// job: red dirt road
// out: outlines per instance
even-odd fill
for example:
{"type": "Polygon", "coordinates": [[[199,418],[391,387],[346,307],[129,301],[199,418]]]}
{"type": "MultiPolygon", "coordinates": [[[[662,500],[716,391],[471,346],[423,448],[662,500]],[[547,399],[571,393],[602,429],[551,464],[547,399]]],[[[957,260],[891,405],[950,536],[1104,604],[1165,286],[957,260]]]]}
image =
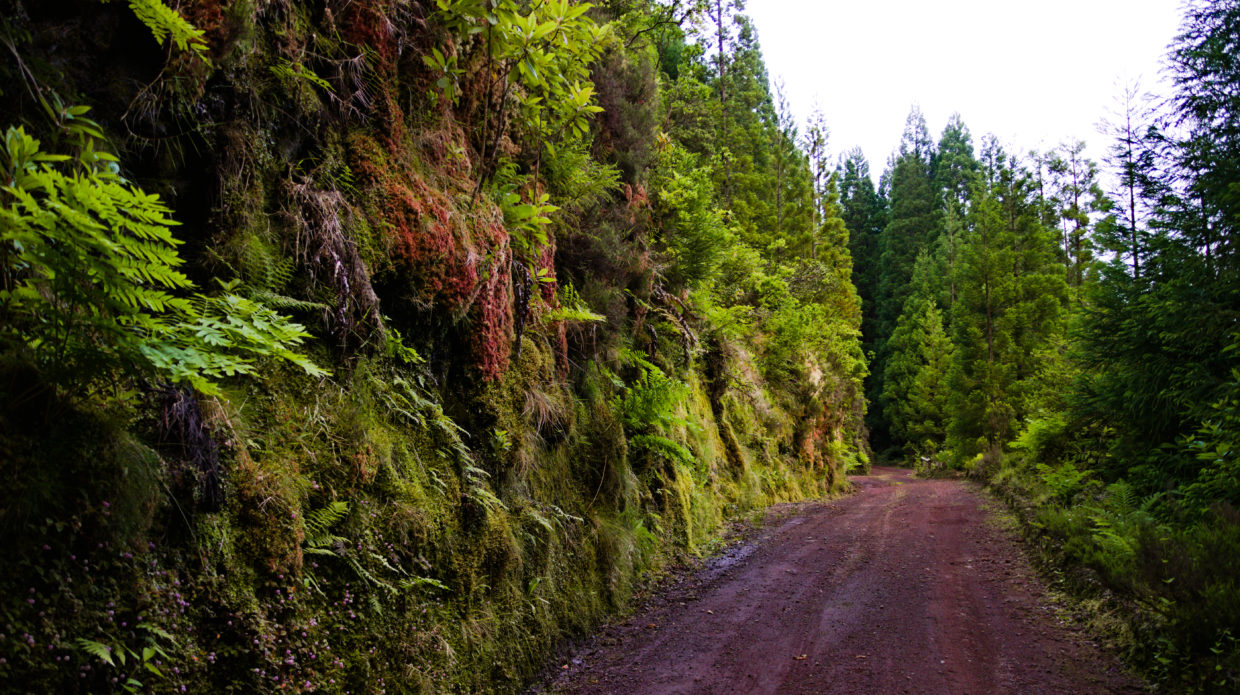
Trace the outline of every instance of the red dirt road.
{"type": "Polygon", "coordinates": [[[832,502],[799,507],[751,542],[734,547],[625,622],[603,630],[568,659],[549,689],[555,693],[634,695],[683,694],[992,694],[1143,693],[1112,656],[1102,653],[1083,632],[1062,625],[1014,538],[988,522],[983,500],[963,481],[917,479],[902,469],[876,468],[871,476],[853,478],[858,493],[832,502]]]}

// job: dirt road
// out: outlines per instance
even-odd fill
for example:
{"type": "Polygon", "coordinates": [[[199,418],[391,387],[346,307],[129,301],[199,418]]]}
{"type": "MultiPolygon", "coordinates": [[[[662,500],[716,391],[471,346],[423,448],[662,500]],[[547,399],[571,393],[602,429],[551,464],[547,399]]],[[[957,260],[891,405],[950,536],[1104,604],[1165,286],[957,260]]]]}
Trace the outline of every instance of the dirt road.
{"type": "Polygon", "coordinates": [[[736,546],[657,599],[635,617],[602,631],[565,660],[549,690],[556,693],[611,693],[617,695],[811,693],[1020,694],[1143,693],[1111,656],[1104,654],[1080,631],[1061,624],[1015,540],[988,520],[983,501],[965,482],[950,480],[916,480],[905,469],[875,468],[871,476],[853,478],[859,492],[841,500],[800,508],[751,542],[736,546]]]}

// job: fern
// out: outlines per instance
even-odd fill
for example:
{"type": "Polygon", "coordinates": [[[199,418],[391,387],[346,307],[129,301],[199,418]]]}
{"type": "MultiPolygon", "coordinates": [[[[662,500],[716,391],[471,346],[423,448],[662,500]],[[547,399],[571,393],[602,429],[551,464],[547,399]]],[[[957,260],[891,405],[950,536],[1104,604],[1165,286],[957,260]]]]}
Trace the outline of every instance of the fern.
{"type": "Polygon", "coordinates": [[[306,312],[327,310],[331,307],[324,303],[298,299],[282,295],[262,289],[250,291],[249,297],[267,306],[277,310],[306,312]]]}
{"type": "Polygon", "coordinates": [[[304,81],[329,92],[332,90],[331,84],[307,67],[300,63],[295,63],[287,59],[283,59],[269,69],[278,78],[296,84],[304,81]]]}
{"type": "Polygon", "coordinates": [[[557,192],[569,197],[562,203],[565,209],[576,212],[587,210],[597,206],[607,200],[610,194],[621,187],[621,171],[614,165],[600,162],[592,156],[586,143],[579,141],[571,141],[558,146],[552,142],[546,142],[546,169],[549,182],[557,192]]]}
{"type": "Polygon", "coordinates": [[[620,354],[621,360],[639,370],[639,377],[611,402],[630,434],[629,443],[635,450],[646,450],[681,465],[692,467],[696,465],[696,458],[689,450],[666,435],[674,428],[697,429],[697,425],[680,414],[682,404],[689,394],[689,385],[666,374],[658,367],[634,351],[625,349],[620,354]]]}
{"type": "Polygon", "coordinates": [[[664,436],[656,435],[636,435],[629,439],[630,446],[639,450],[647,450],[663,456],[674,463],[690,467],[695,467],[697,461],[693,454],[685,447],[664,436]]]}
{"type": "Polygon", "coordinates": [[[1121,511],[1129,511],[1136,510],[1140,504],[1140,500],[1133,486],[1126,481],[1120,480],[1107,486],[1107,499],[1110,504],[1121,511]]]}
{"type": "Polygon", "coordinates": [[[278,255],[260,243],[246,243],[239,252],[240,260],[240,275],[249,289],[248,296],[270,307],[281,310],[306,312],[315,311],[325,311],[330,308],[327,304],[288,297],[281,293],[292,281],[298,268],[298,261],[295,255],[278,255]]]}
{"type": "Polygon", "coordinates": [[[71,388],[120,370],[189,385],[206,394],[218,393],[219,378],[254,373],[256,358],[270,358],[291,362],[315,377],[328,374],[296,350],[308,335],[303,328],[262,303],[233,293],[239,283],[222,284],[223,296],[184,295],[195,286],[179,268],[182,263],[171,229],[178,224],[160,198],[124,182],[114,171],[115,157],[102,156],[92,131],[79,130],[81,150],[76,158],[42,152],[40,143],[19,127],[8,129],[0,159],[0,178],[9,184],[0,188],[0,290],[0,341],[25,347],[27,358],[44,369],[51,381],[71,388]]]}
{"type": "Polygon", "coordinates": [[[617,407],[625,424],[633,431],[643,431],[651,428],[664,429],[677,426],[691,427],[692,423],[678,414],[679,407],[688,394],[688,386],[683,382],[668,376],[655,366],[648,365],[653,368],[643,372],[639,377],[614,403],[617,407]]]}
{"type": "Polygon", "coordinates": [[[552,309],[542,316],[543,321],[550,322],[591,323],[603,322],[606,321],[606,317],[591,311],[587,308],[581,307],[561,307],[556,309],[552,309]]]}
{"type": "Polygon", "coordinates": [[[334,554],[329,551],[325,553],[322,550],[338,543],[347,543],[346,539],[331,533],[331,528],[347,516],[349,509],[349,503],[337,500],[331,502],[325,507],[307,513],[304,520],[306,545],[308,551],[321,551],[314,554],[334,554]]]}
{"type": "Polygon", "coordinates": [[[188,51],[206,61],[206,52],[208,48],[205,38],[205,32],[196,28],[175,11],[159,0],[128,0],[128,4],[133,13],[149,30],[157,42],[162,45],[169,39],[178,50],[188,51]]]}
{"type": "MultiPolygon", "coordinates": [[[[157,666],[157,657],[165,661],[171,658],[160,642],[162,640],[175,645],[177,640],[167,631],[150,623],[143,622],[134,626],[146,633],[145,639],[135,648],[119,641],[115,646],[103,642],[81,638],[76,639],[75,643],[78,648],[112,668],[125,668],[142,669],[161,679],[166,677],[157,666]]],[[[130,693],[147,692],[143,683],[132,676],[118,683],[124,691],[130,693]]],[[[112,678],[114,683],[118,682],[117,678],[112,678]]]]}
{"type": "Polygon", "coordinates": [[[1069,462],[1063,464],[1056,468],[1040,463],[1036,466],[1039,476],[1046,487],[1049,499],[1055,499],[1067,503],[1080,488],[1083,481],[1091,475],[1091,470],[1078,470],[1073,463],[1069,462]]]}
{"type": "Polygon", "coordinates": [[[506,506],[491,490],[487,482],[490,476],[487,472],[471,464],[466,464],[463,468],[463,475],[466,485],[466,493],[469,498],[486,509],[490,514],[505,510],[506,506]]]}
{"type": "MultiPolygon", "coordinates": [[[[489,474],[477,466],[473,453],[464,440],[465,431],[444,412],[441,405],[424,396],[416,385],[403,377],[393,377],[382,382],[385,387],[379,393],[380,400],[387,406],[388,411],[410,424],[415,425],[431,433],[437,441],[437,452],[441,458],[455,462],[458,466],[467,497],[492,513],[506,509],[506,505],[497,497],[488,484],[489,474]]],[[[446,485],[431,470],[430,477],[438,489],[446,492],[446,485]]],[[[413,352],[412,357],[420,362],[421,358],[413,352]]]]}
{"type": "Polygon", "coordinates": [[[99,659],[110,666],[116,665],[112,655],[112,647],[106,644],[96,641],[83,638],[79,638],[75,641],[78,647],[89,654],[99,659]]]}
{"type": "Polygon", "coordinates": [[[451,588],[439,580],[423,577],[415,576],[410,579],[401,582],[402,588],[416,588],[426,586],[447,592],[451,591],[451,588]]]}
{"type": "Polygon", "coordinates": [[[606,317],[593,312],[587,304],[578,294],[571,282],[561,286],[560,293],[560,307],[549,311],[542,317],[544,321],[551,322],[559,321],[589,323],[606,321],[606,317]]]}
{"type": "Polygon", "coordinates": [[[642,353],[627,347],[622,347],[619,351],[618,357],[621,363],[627,366],[636,368],[642,373],[655,372],[661,375],[663,374],[662,370],[658,366],[646,359],[642,353]]]}

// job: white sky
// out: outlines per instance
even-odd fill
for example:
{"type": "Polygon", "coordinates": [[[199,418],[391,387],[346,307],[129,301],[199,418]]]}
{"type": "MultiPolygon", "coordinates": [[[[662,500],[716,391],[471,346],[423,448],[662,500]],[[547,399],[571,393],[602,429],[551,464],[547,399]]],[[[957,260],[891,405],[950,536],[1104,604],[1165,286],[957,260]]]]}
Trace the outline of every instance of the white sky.
{"type": "Polygon", "coordinates": [[[975,149],[985,133],[995,133],[1010,152],[1023,154],[1032,148],[1046,149],[1066,140],[1086,140],[1088,155],[1099,161],[1108,142],[1096,132],[1098,123],[1111,112],[1124,84],[1137,78],[1148,91],[1166,91],[1158,83],[1166,47],[1178,30],[1181,7],[1176,0],[748,0],[746,12],[754,21],[773,85],[781,77],[792,109],[803,125],[816,104],[821,107],[831,132],[830,149],[836,155],[858,145],[864,150],[876,180],[899,141],[911,105],[919,103],[935,142],[952,113],[959,112],[972,133],[975,149]]]}

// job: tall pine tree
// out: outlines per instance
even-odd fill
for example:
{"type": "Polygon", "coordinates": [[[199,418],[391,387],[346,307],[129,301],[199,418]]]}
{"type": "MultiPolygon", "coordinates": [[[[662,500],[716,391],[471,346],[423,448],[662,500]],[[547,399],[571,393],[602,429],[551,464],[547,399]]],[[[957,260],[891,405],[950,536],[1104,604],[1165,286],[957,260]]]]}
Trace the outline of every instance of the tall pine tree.
{"type": "Polygon", "coordinates": [[[943,314],[938,307],[936,299],[939,283],[936,266],[929,252],[923,251],[918,257],[914,269],[911,292],[889,342],[881,404],[893,439],[910,454],[933,458],[944,447],[949,411],[949,385],[947,379],[953,348],[944,328],[943,314]]]}
{"type": "Polygon", "coordinates": [[[886,202],[875,190],[868,161],[860,148],[854,148],[846,154],[840,166],[838,176],[843,220],[849,232],[849,247],[854,263],[853,280],[861,300],[863,344],[867,353],[875,353],[877,332],[877,299],[879,272],[879,240],[886,221],[886,202]]]}
{"type": "Polygon", "coordinates": [[[983,146],[982,173],[986,184],[978,190],[971,205],[960,270],[960,293],[952,311],[952,330],[955,348],[950,377],[952,418],[949,430],[949,443],[958,461],[964,462],[983,452],[996,452],[1011,439],[1030,408],[1037,391],[1038,357],[1060,335],[1066,291],[1062,265],[1058,260],[1054,233],[1042,224],[1036,179],[991,139],[983,146]]]}

